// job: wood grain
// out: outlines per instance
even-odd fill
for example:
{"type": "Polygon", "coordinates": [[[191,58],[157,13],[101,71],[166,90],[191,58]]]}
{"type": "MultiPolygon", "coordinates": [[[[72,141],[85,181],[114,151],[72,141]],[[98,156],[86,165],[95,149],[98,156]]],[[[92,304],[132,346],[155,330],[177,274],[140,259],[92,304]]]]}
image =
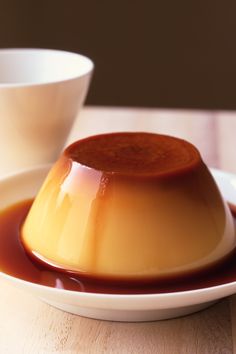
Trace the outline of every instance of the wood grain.
{"type": "MultiPolygon", "coordinates": [[[[60,311],[41,302],[30,295],[12,287],[7,283],[0,281],[0,353],[37,353],[44,354],[59,353],[72,354],[77,353],[88,354],[98,353],[113,354],[183,354],[227,354],[236,353],[236,296],[225,299],[204,311],[182,318],[165,321],[146,323],[118,323],[93,320],[76,316],[60,311]]],[[[76,122],[68,142],[93,134],[112,131],[133,130],[154,131],[173,135],[187,139],[195,144],[200,150],[207,164],[236,172],[236,153],[235,149],[236,117],[235,113],[214,112],[173,111],[146,109],[120,109],[99,107],[85,109],[76,122]]]]}

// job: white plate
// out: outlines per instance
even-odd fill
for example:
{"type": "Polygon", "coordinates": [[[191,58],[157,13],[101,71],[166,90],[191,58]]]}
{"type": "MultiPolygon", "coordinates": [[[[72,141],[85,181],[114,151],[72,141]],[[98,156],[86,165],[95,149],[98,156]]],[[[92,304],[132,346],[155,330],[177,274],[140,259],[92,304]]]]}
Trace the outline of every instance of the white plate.
{"type": "MultiPolygon", "coordinates": [[[[32,283],[8,275],[4,273],[0,273],[1,278],[8,280],[15,286],[27,290],[38,297],[45,302],[53,306],[65,311],[84,316],[98,319],[120,321],[150,321],[170,318],[185,315],[205,308],[221,298],[236,293],[236,282],[229,283],[212,287],[200,289],[172,293],[156,294],[126,295],[117,295],[80,292],[58,289],[32,283]]],[[[34,197],[48,171],[49,166],[44,166],[35,169],[10,176],[0,180],[0,209],[22,200],[34,197]]],[[[228,201],[236,204],[236,176],[232,174],[227,173],[217,170],[211,170],[223,194],[228,201]]]]}

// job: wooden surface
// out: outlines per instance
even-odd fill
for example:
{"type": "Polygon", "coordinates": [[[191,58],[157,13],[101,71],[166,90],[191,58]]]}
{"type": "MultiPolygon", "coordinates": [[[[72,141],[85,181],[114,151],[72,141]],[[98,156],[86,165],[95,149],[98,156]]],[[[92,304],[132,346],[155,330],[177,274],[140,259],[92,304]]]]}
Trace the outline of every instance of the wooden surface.
{"type": "MultiPolygon", "coordinates": [[[[225,354],[236,353],[236,296],[225,299],[208,309],[190,316],[172,320],[148,323],[118,323],[93,320],[68,314],[48,306],[32,296],[13,287],[1,280],[0,285],[0,353],[27,354],[75,353],[148,354],[196,354],[225,354]]],[[[69,142],[78,138],[98,133],[114,131],[152,131],[170,134],[187,139],[195,144],[200,150],[204,159],[208,165],[236,173],[236,113],[177,111],[165,111],[134,109],[96,108],[86,108],[80,115],[69,138],[69,142]]]]}

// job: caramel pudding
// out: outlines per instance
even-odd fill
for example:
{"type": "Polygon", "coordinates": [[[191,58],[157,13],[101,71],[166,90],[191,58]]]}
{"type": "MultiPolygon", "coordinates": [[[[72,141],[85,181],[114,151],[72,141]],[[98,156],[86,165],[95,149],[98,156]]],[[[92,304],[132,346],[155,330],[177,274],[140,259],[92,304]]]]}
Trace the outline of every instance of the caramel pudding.
{"type": "Polygon", "coordinates": [[[215,264],[228,255],[235,248],[235,235],[232,217],[208,169],[203,162],[197,149],[186,141],[168,136],[146,133],[115,133],[89,137],[73,144],[67,148],[51,170],[33,204],[22,228],[21,239],[28,254],[50,266],[62,271],[94,277],[125,279],[145,279],[169,277],[199,271],[215,264]]]}

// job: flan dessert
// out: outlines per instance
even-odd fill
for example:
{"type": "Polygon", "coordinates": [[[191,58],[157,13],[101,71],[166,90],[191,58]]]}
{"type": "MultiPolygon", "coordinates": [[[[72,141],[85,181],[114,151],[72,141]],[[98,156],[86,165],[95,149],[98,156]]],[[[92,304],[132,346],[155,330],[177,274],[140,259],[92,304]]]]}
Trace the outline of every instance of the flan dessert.
{"type": "Polygon", "coordinates": [[[144,279],[174,276],[204,269],[213,265],[228,255],[235,247],[235,234],[232,216],[199,152],[192,144],[177,138],[156,134],[138,132],[134,133],[116,133],[93,136],[74,143],[66,149],[50,171],[29,212],[21,231],[21,239],[28,254],[51,267],[67,272],[95,277],[127,279],[144,279]]]}

